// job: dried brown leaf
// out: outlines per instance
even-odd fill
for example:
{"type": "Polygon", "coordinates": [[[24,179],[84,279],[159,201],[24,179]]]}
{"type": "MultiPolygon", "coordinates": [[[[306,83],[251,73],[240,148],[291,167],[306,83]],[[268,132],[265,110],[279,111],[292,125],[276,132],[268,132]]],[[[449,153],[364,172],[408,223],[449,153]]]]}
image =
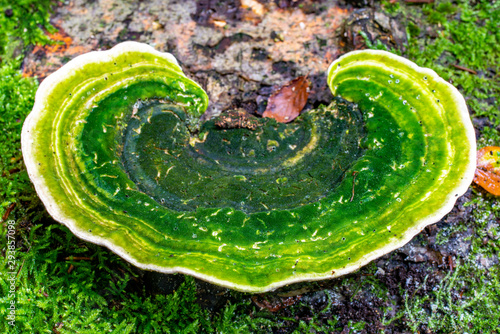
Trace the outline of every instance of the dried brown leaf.
{"type": "Polygon", "coordinates": [[[300,113],[306,104],[309,93],[308,90],[309,82],[306,76],[302,76],[293,80],[271,95],[268,101],[268,104],[266,109],[262,116],[273,118],[277,121],[283,123],[287,123],[293,121],[300,113]]]}

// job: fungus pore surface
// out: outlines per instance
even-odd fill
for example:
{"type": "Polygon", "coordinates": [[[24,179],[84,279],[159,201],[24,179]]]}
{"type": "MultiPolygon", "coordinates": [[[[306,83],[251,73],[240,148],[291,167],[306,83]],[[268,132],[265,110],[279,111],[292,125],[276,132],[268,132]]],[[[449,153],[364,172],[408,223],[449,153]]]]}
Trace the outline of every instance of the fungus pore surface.
{"type": "Polygon", "coordinates": [[[226,127],[222,116],[201,123],[200,118],[208,104],[207,96],[200,86],[185,76],[173,56],[136,42],[124,42],[107,51],[89,53],[76,58],[46,79],[37,92],[35,106],[23,126],[22,149],[29,175],[49,213],[83,239],[106,246],[138,267],[167,273],[180,272],[241,291],[264,292],[294,282],[335,277],[348,273],[406,243],[426,226],[440,220],[468,188],[475,170],[475,137],[464,99],[456,89],[428,69],[421,68],[401,57],[383,51],[363,51],[350,53],[336,60],[328,69],[328,84],[336,96],[330,105],[304,113],[291,123],[281,124],[272,119],[245,117],[226,127]]]}

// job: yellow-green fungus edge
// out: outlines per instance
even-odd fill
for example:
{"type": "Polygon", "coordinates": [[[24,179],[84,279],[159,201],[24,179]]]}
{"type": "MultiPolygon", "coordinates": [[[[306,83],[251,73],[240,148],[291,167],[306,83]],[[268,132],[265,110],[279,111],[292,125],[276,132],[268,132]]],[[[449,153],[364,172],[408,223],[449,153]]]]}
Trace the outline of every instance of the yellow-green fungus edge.
{"type": "MultiPolygon", "coordinates": [[[[457,197],[464,193],[472,180],[475,164],[475,138],[465,103],[458,91],[430,70],[421,68],[402,58],[383,51],[364,51],[347,54],[333,63],[328,72],[328,82],[334,94],[358,104],[364,121],[362,130],[356,124],[356,113],[339,101],[314,111],[285,126],[271,121],[259,121],[271,134],[271,139],[249,129],[239,129],[235,137],[229,129],[220,136],[207,121],[194,136],[188,131],[208,105],[207,95],[196,83],[186,78],[174,57],[141,43],[125,42],[107,51],[93,52],[77,57],[42,82],[36,96],[35,106],[23,125],[22,148],[27,170],[39,196],[54,219],[68,226],[73,233],[83,239],[107,247],[129,262],[141,268],[166,273],[182,273],[237,290],[251,292],[265,292],[294,282],[318,280],[344,275],[403,245],[426,226],[436,222],[452,209],[457,197]],[[191,204],[198,198],[182,198],[170,209],[159,193],[143,193],[154,176],[148,166],[158,168],[158,182],[176,176],[177,158],[189,165],[196,161],[212,176],[213,166],[225,163],[208,159],[219,145],[207,143],[221,139],[227,145],[241,148],[238,171],[230,178],[232,170],[221,172],[232,187],[243,187],[273,168],[272,191],[290,191],[296,183],[330,176],[329,172],[308,180],[307,173],[295,179],[294,166],[322,165],[318,148],[335,146],[334,136],[343,150],[329,154],[337,160],[328,163],[333,173],[341,171],[343,176],[314,201],[304,201],[288,192],[294,207],[288,209],[263,196],[263,206],[276,205],[268,210],[242,205],[215,207],[191,204]],[[279,167],[249,169],[243,162],[277,153],[286,155],[279,167]],[[254,137],[262,144],[244,152],[248,141],[235,143],[242,136],[254,137]],[[296,134],[301,134],[298,145],[290,143],[296,134]],[[149,143],[156,135],[163,146],[149,143]],[[175,150],[184,147],[189,154],[183,155],[175,150]],[[156,128],[171,135],[158,135],[156,128]],[[135,180],[130,174],[140,169],[135,180]],[[351,147],[354,139],[360,149],[351,147]],[[298,126],[308,129],[300,133],[298,126]]],[[[189,184],[180,182],[178,188],[189,193],[189,184]]],[[[204,173],[204,169],[195,166],[192,173],[204,173]]]]}

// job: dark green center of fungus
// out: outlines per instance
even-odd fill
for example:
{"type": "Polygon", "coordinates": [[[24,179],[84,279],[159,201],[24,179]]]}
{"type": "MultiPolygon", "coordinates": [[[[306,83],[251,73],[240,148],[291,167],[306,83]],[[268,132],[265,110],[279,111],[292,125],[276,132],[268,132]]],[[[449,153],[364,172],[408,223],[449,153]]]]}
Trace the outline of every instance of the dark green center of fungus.
{"type": "Polygon", "coordinates": [[[252,118],[228,128],[221,125],[221,120],[226,114],[204,122],[196,134],[192,134],[186,124],[186,113],[184,108],[165,102],[153,101],[136,108],[124,132],[122,162],[130,178],[142,192],[150,196],[163,206],[179,211],[191,211],[201,208],[216,208],[231,207],[248,213],[280,209],[290,209],[317,201],[326,196],[337,187],[351,163],[360,157],[363,151],[360,147],[364,134],[362,114],[351,105],[338,99],[331,104],[305,113],[291,123],[283,124],[268,118],[252,118]]]}

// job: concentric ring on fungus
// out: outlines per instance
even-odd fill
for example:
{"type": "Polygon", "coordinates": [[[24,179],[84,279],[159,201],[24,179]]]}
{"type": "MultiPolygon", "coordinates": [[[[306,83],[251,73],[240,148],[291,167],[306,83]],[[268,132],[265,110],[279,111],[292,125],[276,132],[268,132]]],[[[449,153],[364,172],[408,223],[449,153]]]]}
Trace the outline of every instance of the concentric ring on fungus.
{"type": "Polygon", "coordinates": [[[200,118],[208,104],[207,96],[200,86],[186,77],[172,55],[159,52],[144,44],[126,41],[108,51],[87,53],[74,59],[44,81],[37,92],[35,106],[23,126],[22,149],[29,175],[49,213],[81,238],[107,247],[128,261],[142,268],[168,273],[178,272],[192,275],[210,282],[242,291],[263,292],[294,282],[325,279],[346,274],[403,245],[426,226],[440,220],[467,189],[473,177],[475,165],[475,137],[464,100],[456,89],[428,69],[422,68],[405,59],[383,51],[362,51],[350,53],[336,60],[328,71],[328,84],[336,97],[331,104],[303,114],[291,123],[283,124],[270,119],[251,119],[252,127],[220,128],[214,119],[201,123],[200,118]]]}

